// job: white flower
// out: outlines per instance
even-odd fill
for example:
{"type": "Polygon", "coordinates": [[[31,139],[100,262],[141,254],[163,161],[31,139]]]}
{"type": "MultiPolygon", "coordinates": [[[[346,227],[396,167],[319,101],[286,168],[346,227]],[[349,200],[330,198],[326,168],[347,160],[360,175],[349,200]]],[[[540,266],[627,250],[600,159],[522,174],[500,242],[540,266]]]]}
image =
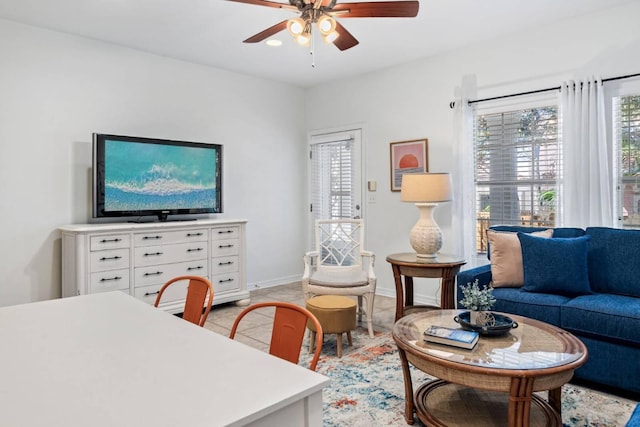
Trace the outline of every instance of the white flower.
{"type": "Polygon", "coordinates": [[[492,293],[494,289],[485,285],[481,290],[478,284],[478,280],[476,279],[473,284],[468,283],[460,287],[463,297],[459,303],[464,307],[470,310],[477,311],[485,311],[490,310],[495,303],[496,300],[492,293]]]}

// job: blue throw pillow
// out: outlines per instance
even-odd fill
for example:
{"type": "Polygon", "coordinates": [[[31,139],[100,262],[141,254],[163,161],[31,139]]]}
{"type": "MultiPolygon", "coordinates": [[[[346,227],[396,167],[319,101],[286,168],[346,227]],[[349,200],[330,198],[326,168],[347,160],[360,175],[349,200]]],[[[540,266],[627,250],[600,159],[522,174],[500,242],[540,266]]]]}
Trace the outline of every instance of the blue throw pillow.
{"type": "Polygon", "coordinates": [[[555,238],[547,239],[523,233],[517,233],[521,245],[523,262],[524,278],[523,290],[533,292],[575,296],[591,294],[588,275],[587,262],[587,251],[589,236],[574,238],[555,238]]]}

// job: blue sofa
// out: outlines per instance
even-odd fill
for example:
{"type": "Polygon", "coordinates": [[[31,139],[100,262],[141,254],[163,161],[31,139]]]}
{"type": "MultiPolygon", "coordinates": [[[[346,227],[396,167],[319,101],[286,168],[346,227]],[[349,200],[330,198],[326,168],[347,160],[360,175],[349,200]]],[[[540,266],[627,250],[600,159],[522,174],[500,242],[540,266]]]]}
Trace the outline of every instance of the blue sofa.
{"type": "MultiPolygon", "coordinates": [[[[590,227],[585,230],[576,228],[554,228],[551,240],[520,234],[543,230],[545,228],[513,226],[494,226],[489,229],[498,231],[517,232],[523,253],[524,277],[524,286],[495,288],[493,293],[497,301],[492,310],[520,315],[550,323],[571,332],[583,341],[589,352],[588,361],[574,373],[577,378],[640,394],[640,231],[597,227],[590,227]],[[531,289],[527,280],[538,274],[547,274],[547,286],[551,276],[567,281],[567,274],[579,281],[580,269],[584,270],[586,289],[565,291],[551,283],[547,290],[531,289]],[[563,244],[577,247],[578,241],[585,246],[586,258],[584,268],[580,267],[577,273],[573,265],[582,263],[570,249],[564,249],[563,244]],[[538,252],[545,261],[544,266],[536,265],[529,242],[533,242],[531,247],[550,248],[545,254],[543,250],[538,252]]],[[[461,299],[460,286],[472,283],[477,279],[480,286],[489,285],[492,281],[491,268],[489,264],[460,272],[457,276],[457,301],[461,299]]]]}

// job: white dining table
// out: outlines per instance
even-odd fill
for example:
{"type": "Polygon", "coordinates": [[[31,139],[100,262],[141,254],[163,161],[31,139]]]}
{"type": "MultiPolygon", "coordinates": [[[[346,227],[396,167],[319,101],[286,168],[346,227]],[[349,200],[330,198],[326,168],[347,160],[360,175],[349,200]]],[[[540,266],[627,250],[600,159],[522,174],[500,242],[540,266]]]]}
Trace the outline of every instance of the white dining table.
{"type": "Polygon", "coordinates": [[[326,377],[165,313],[120,291],[59,299],[0,308],[0,426],[25,427],[62,426],[66,427],[223,426],[322,426],[322,391],[331,381],[326,377]]]}

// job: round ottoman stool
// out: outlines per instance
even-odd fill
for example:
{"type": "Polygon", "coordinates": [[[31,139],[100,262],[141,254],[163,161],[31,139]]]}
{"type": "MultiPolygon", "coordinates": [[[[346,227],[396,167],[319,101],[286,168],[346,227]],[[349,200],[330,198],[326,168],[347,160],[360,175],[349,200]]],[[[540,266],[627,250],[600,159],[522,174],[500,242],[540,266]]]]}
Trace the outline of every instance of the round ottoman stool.
{"type": "MultiPolygon", "coordinates": [[[[323,334],[337,334],[337,355],[340,359],[342,355],[342,334],[346,332],[349,345],[352,345],[351,331],[355,329],[356,325],[356,305],[355,301],[345,296],[325,295],[309,298],[306,303],[307,310],[314,314],[322,326],[323,334]]],[[[307,326],[311,330],[310,349],[312,353],[315,340],[315,327],[309,322],[307,326]]]]}

